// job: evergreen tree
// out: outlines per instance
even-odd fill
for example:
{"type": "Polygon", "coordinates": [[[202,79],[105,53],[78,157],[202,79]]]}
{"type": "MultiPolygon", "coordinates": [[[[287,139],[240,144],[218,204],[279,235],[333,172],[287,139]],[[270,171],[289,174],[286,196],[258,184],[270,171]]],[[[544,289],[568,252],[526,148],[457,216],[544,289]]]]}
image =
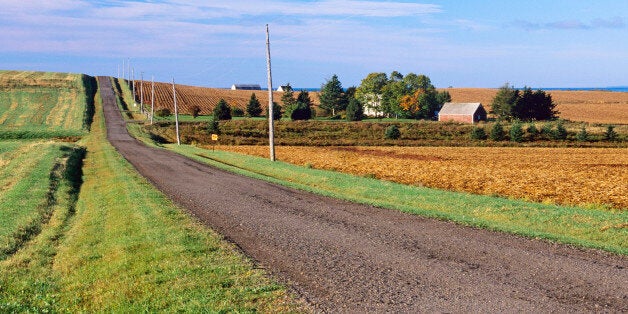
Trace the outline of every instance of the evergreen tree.
{"type": "Polygon", "coordinates": [[[568,134],[566,129],[561,121],[559,121],[556,126],[556,130],[554,130],[553,135],[554,136],[552,136],[554,140],[564,140],[566,139],[568,134]]]}
{"type": "Polygon", "coordinates": [[[510,141],[516,142],[518,143],[523,141],[523,136],[524,134],[522,126],[520,122],[519,121],[515,121],[511,126],[511,127],[509,131],[510,141]]]}
{"type": "Polygon", "coordinates": [[[212,118],[212,120],[208,122],[206,129],[207,133],[210,134],[220,134],[219,120],[212,118]]]}
{"type": "Polygon", "coordinates": [[[255,94],[256,93],[252,93],[249,101],[246,108],[246,112],[249,117],[259,117],[262,112],[262,108],[260,103],[255,94]]]}
{"type": "Polygon", "coordinates": [[[535,120],[548,120],[555,119],[558,113],[555,109],[555,104],[552,99],[550,94],[546,94],[544,90],[538,90],[533,92],[531,88],[525,87],[523,92],[520,95],[512,109],[512,117],[522,120],[528,121],[535,120]]]}
{"type": "Polygon", "coordinates": [[[307,120],[311,119],[312,115],[311,106],[311,100],[307,91],[303,90],[298,94],[295,106],[290,114],[291,120],[307,120]]]}
{"type": "Polygon", "coordinates": [[[589,135],[587,131],[586,132],[586,127],[583,125],[580,131],[580,132],[577,133],[576,138],[577,140],[581,142],[585,142],[589,140],[589,135]]]}
{"type": "Polygon", "coordinates": [[[346,109],[346,119],[349,121],[361,121],[363,118],[363,109],[362,105],[357,99],[353,98],[351,98],[348,105],[346,109]]]}
{"type": "Polygon", "coordinates": [[[612,142],[617,140],[618,136],[617,132],[614,130],[615,126],[613,125],[608,125],[607,128],[606,132],[604,134],[604,138],[606,141],[610,141],[612,142]]]}
{"type": "Polygon", "coordinates": [[[338,76],[334,74],[327,82],[322,85],[319,97],[320,97],[320,108],[335,115],[337,111],[344,110],[347,105],[347,100],[343,91],[342,85],[340,81],[338,80],[338,76]]]}
{"type": "Polygon", "coordinates": [[[284,108],[288,109],[289,108],[293,107],[296,103],[296,99],[295,99],[293,90],[289,83],[288,83],[285,88],[282,95],[281,100],[284,108]]]}
{"type": "Polygon", "coordinates": [[[494,141],[502,141],[504,138],[504,131],[503,127],[500,122],[496,122],[493,126],[490,133],[490,139],[494,141]]]}
{"type": "Polygon", "coordinates": [[[228,104],[224,99],[220,99],[213,112],[214,119],[219,120],[230,120],[232,119],[231,110],[230,106],[228,104]]]}
{"type": "MultiPolygon", "coordinates": [[[[282,108],[277,102],[273,102],[273,120],[280,120],[282,116],[282,108]]],[[[267,116],[268,118],[268,113],[267,116]]]]}

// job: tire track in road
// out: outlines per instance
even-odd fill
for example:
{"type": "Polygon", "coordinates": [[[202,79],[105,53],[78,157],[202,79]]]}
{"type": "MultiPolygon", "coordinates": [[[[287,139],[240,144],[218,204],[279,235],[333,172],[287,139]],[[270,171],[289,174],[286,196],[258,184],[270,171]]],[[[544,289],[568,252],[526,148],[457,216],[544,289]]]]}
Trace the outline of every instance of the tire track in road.
{"type": "Polygon", "coordinates": [[[332,312],[557,312],[591,311],[628,312],[628,258],[594,250],[587,250],[500,233],[466,227],[389,210],[351,203],[288,188],[226,172],[162,149],[148,147],[129,136],[115,101],[115,96],[108,77],[98,77],[109,140],[132,165],[158,188],[205,223],[239,246],[245,253],[291,287],[317,311],[332,312]]]}

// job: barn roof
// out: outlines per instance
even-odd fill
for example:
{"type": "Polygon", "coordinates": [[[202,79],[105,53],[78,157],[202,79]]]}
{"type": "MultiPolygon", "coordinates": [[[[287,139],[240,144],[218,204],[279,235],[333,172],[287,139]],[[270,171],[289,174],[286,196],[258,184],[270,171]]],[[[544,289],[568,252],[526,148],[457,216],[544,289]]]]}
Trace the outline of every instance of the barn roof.
{"type": "Polygon", "coordinates": [[[245,90],[261,90],[261,88],[259,84],[233,84],[232,87],[232,89],[245,90]]]}
{"type": "Polygon", "coordinates": [[[447,102],[443,106],[439,112],[439,115],[473,115],[479,107],[483,107],[481,103],[458,103],[447,102]]]}

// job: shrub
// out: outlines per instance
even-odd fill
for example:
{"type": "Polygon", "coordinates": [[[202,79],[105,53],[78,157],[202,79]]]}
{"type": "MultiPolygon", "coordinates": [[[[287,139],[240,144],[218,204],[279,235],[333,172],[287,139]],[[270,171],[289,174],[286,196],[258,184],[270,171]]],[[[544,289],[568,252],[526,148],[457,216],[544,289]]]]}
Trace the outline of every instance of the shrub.
{"type": "Polygon", "coordinates": [[[587,131],[586,130],[585,126],[583,125],[580,131],[581,132],[578,132],[576,136],[577,140],[581,142],[585,142],[589,140],[589,135],[587,131]]]}
{"type": "Polygon", "coordinates": [[[241,108],[235,107],[231,109],[231,115],[234,117],[242,117],[244,116],[244,112],[241,108]]]}
{"type": "Polygon", "coordinates": [[[554,140],[564,140],[566,139],[568,134],[562,122],[559,121],[556,126],[556,128],[552,134],[554,136],[552,136],[554,140]]]}
{"type": "Polygon", "coordinates": [[[171,112],[168,108],[162,108],[155,111],[155,115],[159,117],[167,117],[173,114],[171,112]]]}
{"type": "Polygon", "coordinates": [[[532,140],[534,140],[539,133],[539,131],[536,127],[534,123],[531,123],[527,128],[527,132],[532,140]]]}
{"type": "Polygon", "coordinates": [[[231,120],[232,118],[231,113],[231,109],[230,107],[224,99],[220,99],[213,112],[214,118],[214,119],[221,120],[231,120]]]}
{"type": "Polygon", "coordinates": [[[395,140],[401,137],[401,133],[399,129],[396,125],[391,125],[386,129],[385,134],[386,139],[391,139],[395,140]]]}
{"type": "Polygon", "coordinates": [[[509,131],[510,141],[519,143],[523,141],[523,136],[524,134],[521,123],[517,121],[515,121],[511,126],[510,130],[509,131]]]}
{"type": "Polygon", "coordinates": [[[541,134],[548,138],[553,138],[553,134],[554,132],[550,123],[545,123],[547,124],[544,124],[541,130],[541,134]]]}
{"type": "Polygon", "coordinates": [[[471,139],[476,140],[485,140],[487,139],[487,135],[485,131],[482,127],[474,126],[474,127],[470,135],[471,139]]]}
{"type": "Polygon", "coordinates": [[[609,141],[616,141],[618,137],[618,135],[616,131],[614,130],[615,126],[613,125],[608,125],[607,128],[606,132],[604,134],[604,140],[609,141]]]}
{"type": "Polygon", "coordinates": [[[311,119],[312,113],[311,107],[308,104],[300,102],[297,102],[294,109],[292,111],[289,117],[293,120],[307,120],[311,119]]]}
{"type": "Polygon", "coordinates": [[[199,115],[201,111],[201,108],[199,106],[195,105],[193,106],[192,106],[190,110],[191,110],[191,115],[192,113],[193,118],[197,118],[199,115]]]}
{"type": "Polygon", "coordinates": [[[504,131],[503,127],[500,122],[496,122],[493,126],[490,133],[490,139],[494,141],[502,141],[504,138],[504,131]]]}
{"type": "Polygon", "coordinates": [[[220,134],[220,131],[219,122],[217,119],[213,118],[212,120],[208,122],[206,129],[207,133],[210,134],[220,134]]]}

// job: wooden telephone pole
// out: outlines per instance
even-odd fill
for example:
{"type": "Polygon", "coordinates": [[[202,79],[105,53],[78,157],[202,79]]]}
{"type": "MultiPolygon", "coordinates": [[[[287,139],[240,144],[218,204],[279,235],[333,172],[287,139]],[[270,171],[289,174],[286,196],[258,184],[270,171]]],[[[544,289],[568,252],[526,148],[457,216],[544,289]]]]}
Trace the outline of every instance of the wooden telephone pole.
{"type": "Polygon", "coordinates": [[[271,64],[270,46],[269,31],[269,27],[266,23],[266,44],[267,52],[266,50],[267,62],[268,86],[269,101],[268,106],[269,132],[269,137],[270,159],[271,161],[275,161],[274,135],[274,131],[273,96],[271,64]]]}
{"type": "Polygon", "coordinates": [[[153,124],[154,108],[154,76],[152,76],[151,83],[151,109],[150,118],[150,122],[151,126],[153,124]]]}
{"type": "Polygon", "coordinates": [[[178,120],[178,111],[176,93],[174,77],[172,81],[173,95],[174,101],[175,121],[175,127],[176,131],[177,145],[180,145],[179,125],[178,120]]]}

